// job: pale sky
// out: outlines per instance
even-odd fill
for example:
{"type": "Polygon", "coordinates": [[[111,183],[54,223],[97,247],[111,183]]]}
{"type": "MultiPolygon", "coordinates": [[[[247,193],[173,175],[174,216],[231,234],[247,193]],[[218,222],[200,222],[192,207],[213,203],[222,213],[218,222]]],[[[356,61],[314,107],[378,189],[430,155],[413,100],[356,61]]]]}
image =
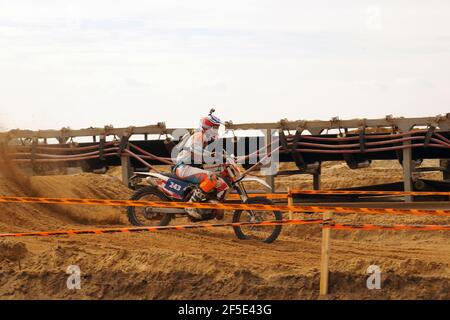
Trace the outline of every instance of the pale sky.
{"type": "Polygon", "coordinates": [[[274,122],[283,118],[297,119],[364,118],[383,117],[388,114],[396,116],[430,116],[450,112],[450,1],[426,0],[393,1],[335,0],[306,1],[292,0],[222,1],[80,0],[74,1],[54,0],[0,0],[0,125],[2,129],[43,129],[67,127],[80,128],[109,125],[122,126],[154,124],[164,120],[169,127],[196,127],[199,118],[214,106],[219,117],[235,122],[274,122]]]}

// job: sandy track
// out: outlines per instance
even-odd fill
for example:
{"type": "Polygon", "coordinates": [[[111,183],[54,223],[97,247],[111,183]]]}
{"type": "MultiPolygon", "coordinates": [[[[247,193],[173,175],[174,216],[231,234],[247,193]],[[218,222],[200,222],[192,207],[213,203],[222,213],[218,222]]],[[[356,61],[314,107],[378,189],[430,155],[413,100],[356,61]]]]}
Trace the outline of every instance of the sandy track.
{"type": "MultiPolygon", "coordinates": [[[[64,298],[201,299],[217,298],[236,299],[254,298],[267,299],[314,299],[318,297],[320,244],[320,226],[287,226],[274,244],[237,240],[230,229],[183,231],[164,231],[152,233],[36,238],[5,239],[0,241],[0,297],[8,299],[27,298],[64,298]],[[82,273],[82,290],[67,290],[65,269],[72,264],[80,265],[82,273]]],[[[333,231],[331,247],[331,298],[393,298],[427,298],[450,299],[450,255],[449,234],[444,232],[410,231],[403,232],[385,231],[333,231]],[[365,284],[367,267],[372,264],[380,265],[382,273],[382,290],[368,290],[365,284]]],[[[70,207],[14,204],[0,207],[0,231],[47,230],[61,228],[84,228],[91,225],[100,226],[127,225],[123,209],[103,207],[70,207]]],[[[31,183],[33,191],[39,195],[110,198],[126,198],[130,194],[118,180],[104,175],[82,174],[69,176],[33,177],[31,183]]],[[[381,223],[445,223],[435,217],[347,216],[337,217],[343,221],[381,223]]],[[[0,182],[0,194],[23,194],[22,185],[4,177],[0,182]]]]}
{"type": "MultiPolygon", "coordinates": [[[[107,235],[100,237],[87,236],[21,240],[28,250],[21,262],[21,271],[17,261],[9,261],[7,265],[2,264],[0,283],[2,296],[18,298],[143,298],[147,299],[206,298],[260,298],[264,299],[317,298],[320,243],[319,237],[312,237],[305,240],[284,236],[276,244],[268,245],[250,241],[237,241],[229,230],[197,231],[187,233],[183,231],[142,234],[127,234],[107,235]],[[65,288],[65,268],[71,264],[78,264],[83,272],[82,290],[74,292],[65,288]]],[[[427,240],[416,242],[413,248],[410,240],[396,241],[386,241],[380,244],[364,241],[358,243],[334,239],[332,243],[331,268],[332,298],[449,298],[448,259],[450,252],[448,245],[431,243],[427,240]],[[365,270],[370,263],[379,265],[385,273],[383,280],[386,287],[379,291],[370,291],[365,288],[365,270]],[[411,284],[414,278],[414,291],[406,290],[411,284]]]]}

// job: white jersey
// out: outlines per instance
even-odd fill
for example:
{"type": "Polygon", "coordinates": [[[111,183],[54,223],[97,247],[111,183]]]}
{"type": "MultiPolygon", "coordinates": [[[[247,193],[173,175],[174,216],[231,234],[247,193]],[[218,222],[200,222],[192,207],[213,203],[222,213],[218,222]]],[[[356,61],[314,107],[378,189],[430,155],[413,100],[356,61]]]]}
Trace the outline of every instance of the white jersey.
{"type": "Polygon", "coordinates": [[[206,137],[201,131],[197,131],[192,135],[188,138],[186,142],[182,141],[179,144],[183,144],[176,158],[176,164],[202,164],[202,159],[201,155],[204,147],[207,143],[206,137]],[[194,156],[191,155],[194,154],[194,156]]]}

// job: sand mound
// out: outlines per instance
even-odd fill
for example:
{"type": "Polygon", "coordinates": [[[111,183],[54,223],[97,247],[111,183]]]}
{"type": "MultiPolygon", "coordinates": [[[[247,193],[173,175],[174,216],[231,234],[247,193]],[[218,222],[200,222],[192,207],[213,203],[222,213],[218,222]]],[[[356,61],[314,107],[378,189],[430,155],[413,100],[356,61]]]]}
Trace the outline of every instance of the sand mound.
{"type": "MultiPolygon", "coordinates": [[[[387,183],[398,182],[402,181],[403,177],[402,168],[398,161],[378,160],[373,162],[368,168],[355,169],[355,170],[349,169],[345,162],[325,162],[322,167],[322,172],[321,183],[322,189],[334,189],[354,187],[371,185],[387,183]]],[[[277,186],[278,190],[284,190],[288,185],[292,188],[307,189],[312,189],[312,177],[309,175],[294,175],[281,177],[277,179],[277,186]]],[[[421,173],[421,178],[442,180],[442,175],[434,172],[421,173]]],[[[296,169],[295,164],[289,163],[282,163],[280,170],[289,170],[296,169]]],[[[425,160],[421,166],[439,166],[438,160],[425,160]]]]}
{"type": "MultiPolygon", "coordinates": [[[[32,177],[31,182],[33,188],[39,190],[39,196],[63,197],[80,198],[115,199],[128,199],[131,195],[131,191],[123,185],[119,179],[106,175],[99,175],[87,173],[67,176],[56,176],[32,177]]],[[[69,217],[78,223],[85,224],[123,224],[127,221],[124,215],[124,208],[114,207],[67,205],[50,205],[56,209],[59,214],[69,217]]]]}
{"type": "MultiPolygon", "coordinates": [[[[127,222],[123,208],[113,207],[67,205],[14,204],[2,205],[2,210],[0,214],[0,230],[5,231],[45,230],[68,226],[72,224],[83,224],[87,225],[98,224],[122,224],[127,222]]],[[[83,173],[69,176],[37,176],[18,179],[9,175],[0,178],[0,195],[14,195],[48,197],[94,198],[107,199],[128,199],[132,192],[122,184],[120,180],[110,176],[83,173]]]]}

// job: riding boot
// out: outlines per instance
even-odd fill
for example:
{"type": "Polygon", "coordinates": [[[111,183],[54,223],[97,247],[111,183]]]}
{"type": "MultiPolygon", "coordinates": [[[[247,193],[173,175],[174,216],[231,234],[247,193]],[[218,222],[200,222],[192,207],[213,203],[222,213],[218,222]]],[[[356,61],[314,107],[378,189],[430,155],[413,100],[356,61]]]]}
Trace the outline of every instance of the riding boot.
{"type": "MultiPolygon", "coordinates": [[[[193,193],[191,197],[188,202],[201,202],[206,200],[206,197],[204,193],[198,188],[196,188],[193,193]]],[[[198,219],[202,219],[202,215],[197,208],[185,208],[185,210],[188,214],[190,216],[193,218],[198,219]]]]}

